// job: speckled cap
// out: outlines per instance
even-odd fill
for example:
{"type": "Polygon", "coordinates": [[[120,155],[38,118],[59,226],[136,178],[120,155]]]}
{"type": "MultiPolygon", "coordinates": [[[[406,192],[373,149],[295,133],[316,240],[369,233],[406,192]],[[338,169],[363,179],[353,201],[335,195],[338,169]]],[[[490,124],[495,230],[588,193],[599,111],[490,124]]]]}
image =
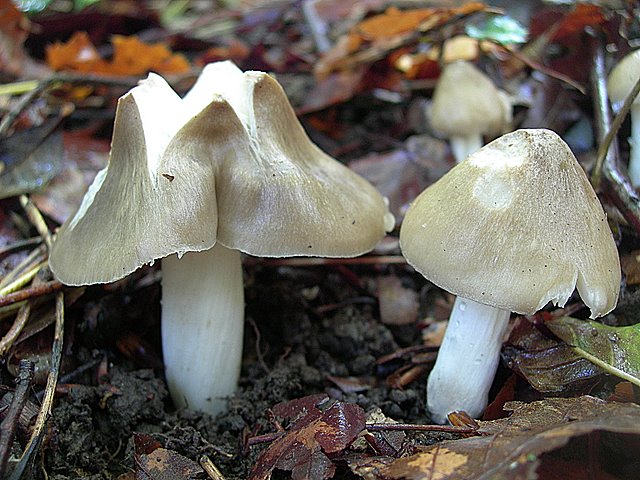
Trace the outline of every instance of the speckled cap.
{"type": "Polygon", "coordinates": [[[603,209],[583,170],[564,141],[551,130],[516,130],[488,144],[455,167],[417,197],[408,210],[401,227],[400,242],[403,253],[409,263],[433,283],[461,297],[522,314],[532,314],[550,302],[563,307],[576,287],[593,318],[609,313],[617,303],[621,277],[618,253],[603,209]]]}

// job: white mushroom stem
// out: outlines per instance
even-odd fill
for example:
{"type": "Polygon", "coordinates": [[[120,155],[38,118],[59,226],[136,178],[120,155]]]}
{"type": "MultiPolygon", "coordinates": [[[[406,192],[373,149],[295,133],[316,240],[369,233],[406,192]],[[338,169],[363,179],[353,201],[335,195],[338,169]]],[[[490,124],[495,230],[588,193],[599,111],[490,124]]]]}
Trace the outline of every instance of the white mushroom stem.
{"type": "Polygon", "coordinates": [[[631,115],[631,137],[629,138],[630,148],[630,154],[628,168],[628,173],[631,184],[636,188],[640,187],[640,101],[637,100],[632,106],[630,111],[631,115]]]}
{"type": "Polygon", "coordinates": [[[457,164],[463,161],[471,154],[480,149],[483,145],[483,136],[479,133],[478,133],[467,136],[454,136],[450,137],[450,145],[457,164]]]}
{"type": "Polygon", "coordinates": [[[465,298],[457,297],[450,316],[448,326],[433,369],[430,374],[427,387],[427,406],[433,421],[442,424],[446,423],[448,412],[463,410],[476,419],[484,410],[487,404],[489,391],[498,365],[502,340],[508,326],[510,311],[481,304],[465,298]]]}
{"type": "Polygon", "coordinates": [[[241,366],[244,318],[244,295],[240,252],[217,244],[207,251],[186,253],[181,259],[174,255],[162,259],[162,318],[161,323],[163,352],[166,378],[173,401],[178,408],[187,407],[214,415],[226,409],[226,398],[233,394],[236,388],[241,366]]]}

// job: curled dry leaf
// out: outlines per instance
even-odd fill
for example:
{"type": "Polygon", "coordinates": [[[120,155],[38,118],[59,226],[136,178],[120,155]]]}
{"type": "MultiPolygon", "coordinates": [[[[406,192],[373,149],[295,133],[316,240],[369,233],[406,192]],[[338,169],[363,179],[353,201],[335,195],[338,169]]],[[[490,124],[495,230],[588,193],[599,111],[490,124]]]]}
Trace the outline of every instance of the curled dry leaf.
{"type": "Polygon", "coordinates": [[[547,393],[565,393],[586,392],[602,374],[602,370],[576,353],[567,345],[544,335],[527,321],[521,320],[515,326],[503,351],[503,356],[509,367],[525,379],[534,388],[540,392],[547,393]]]}
{"type": "Polygon", "coordinates": [[[582,471],[584,464],[588,464],[590,454],[599,455],[599,461],[592,462],[595,478],[609,478],[634,459],[637,453],[633,445],[640,437],[640,405],[608,403],[592,397],[584,396],[572,399],[553,398],[531,403],[511,402],[504,407],[513,413],[509,418],[479,423],[483,436],[446,441],[425,448],[420,452],[374,468],[366,478],[391,480],[398,479],[448,479],[539,478],[536,473],[546,469],[547,464],[555,464],[556,460],[550,453],[559,449],[575,439],[596,432],[605,433],[611,441],[599,443],[600,452],[589,452],[588,447],[572,449],[571,461],[564,464],[564,474],[582,471]]]}

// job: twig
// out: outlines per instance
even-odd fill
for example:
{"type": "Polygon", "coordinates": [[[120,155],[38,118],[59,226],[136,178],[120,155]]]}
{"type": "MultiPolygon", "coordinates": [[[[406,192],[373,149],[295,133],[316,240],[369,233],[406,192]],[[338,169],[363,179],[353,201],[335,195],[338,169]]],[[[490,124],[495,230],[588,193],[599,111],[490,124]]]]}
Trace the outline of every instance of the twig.
{"type": "Polygon", "coordinates": [[[19,291],[5,295],[0,298],[0,307],[8,305],[25,300],[42,296],[57,292],[65,286],[58,281],[54,280],[43,284],[23,289],[19,291]]]}
{"type": "Polygon", "coordinates": [[[5,285],[0,288],[0,297],[13,293],[17,291],[32,280],[33,280],[40,270],[42,268],[46,265],[46,261],[41,261],[41,262],[32,267],[31,269],[25,272],[19,277],[11,283],[5,285]]]}
{"type": "Polygon", "coordinates": [[[60,291],[56,297],[56,320],[49,373],[42,405],[37,418],[30,438],[24,451],[9,480],[19,480],[29,464],[31,457],[40,445],[46,423],[50,416],[54,396],[58,377],[62,354],[64,326],[64,294],[60,291]]]}
{"type": "Polygon", "coordinates": [[[389,255],[385,256],[371,255],[352,258],[334,258],[312,257],[269,258],[257,259],[250,257],[244,260],[245,265],[285,266],[296,267],[302,267],[332,265],[379,265],[406,264],[404,257],[400,255],[389,255]]]}
{"type": "Polygon", "coordinates": [[[0,478],[5,478],[5,473],[7,462],[11,452],[11,447],[20,415],[27,401],[29,388],[33,376],[34,366],[33,362],[24,359],[20,361],[18,375],[16,379],[17,386],[9,409],[4,419],[0,425],[0,478]]]}
{"type": "Polygon", "coordinates": [[[425,425],[403,424],[399,423],[387,424],[377,423],[379,424],[366,424],[366,429],[372,431],[424,431],[441,432],[463,434],[473,434],[480,435],[477,428],[446,425],[425,425]]]}
{"type": "Polygon", "coordinates": [[[199,460],[200,465],[207,474],[211,480],[225,480],[225,478],[208,456],[202,455],[199,460]]]}
{"type": "Polygon", "coordinates": [[[14,322],[8,332],[4,335],[0,341],[0,357],[4,356],[5,354],[11,347],[22,331],[28,320],[31,310],[31,302],[26,302],[19,310],[14,322]]]}
{"type": "Polygon", "coordinates": [[[28,106],[28,105],[44,91],[48,88],[49,82],[45,81],[40,83],[32,90],[22,95],[16,104],[7,113],[0,122],[0,138],[4,137],[6,133],[15,120],[28,106]]]}
{"type": "Polygon", "coordinates": [[[8,284],[13,282],[18,278],[23,275],[45,260],[45,248],[43,244],[35,249],[22,261],[0,281],[0,289],[4,289],[8,284]]]}
{"type": "Polygon", "coordinates": [[[638,78],[618,113],[615,117],[610,127],[601,142],[597,152],[596,162],[591,177],[591,182],[596,189],[599,188],[602,174],[602,168],[608,152],[613,140],[616,136],[622,124],[630,111],[636,97],[640,92],[640,78],[638,78]]]}
{"type": "MultiPolygon", "coordinates": [[[[629,224],[640,232],[640,199],[637,193],[620,169],[617,158],[617,142],[612,135],[611,145],[606,151],[601,171],[602,179],[606,181],[608,188],[607,193],[629,224]]],[[[606,82],[605,53],[602,39],[593,33],[589,38],[592,61],[590,79],[594,109],[594,114],[599,143],[604,143],[607,133],[612,129],[611,114],[608,101],[606,82]]]]}
{"type": "MultiPolygon", "coordinates": [[[[423,425],[395,423],[391,424],[373,423],[366,423],[365,429],[371,431],[424,431],[441,432],[459,434],[469,434],[482,435],[477,428],[446,425],[423,425]]],[[[252,437],[247,440],[247,446],[252,446],[265,443],[270,443],[286,435],[287,431],[279,431],[252,437]]]]}
{"type": "Polygon", "coordinates": [[[26,239],[15,241],[15,242],[4,247],[0,248],[0,259],[15,252],[31,247],[39,245],[43,240],[39,237],[35,237],[26,239]]]}
{"type": "MultiPolygon", "coordinates": [[[[48,89],[62,83],[104,85],[109,86],[130,88],[136,85],[143,77],[133,76],[99,75],[93,74],[63,73],[57,73],[49,78],[39,81],[34,89],[22,95],[18,101],[4,117],[0,123],[0,137],[4,136],[17,117],[39,96],[48,89]]],[[[188,73],[177,75],[170,75],[165,78],[169,84],[173,84],[188,78],[194,77],[198,75],[198,69],[194,69],[188,73]]]]}
{"type": "Polygon", "coordinates": [[[317,49],[319,53],[323,53],[331,49],[331,43],[327,36],[327,23],[322,19],[320,17],[316,8],[316,0],[302,0],[302,10],[305,20],[309,27],[317,49]]]}
{"type": "Polygon", "coordinates": [[[44,241],[48,249],[50,250],[52,242],[51,234],[41,213],[34,203],[29,198],[27,195],[23,194],[18,197],[21,205],[25,211],[27,217],[31,223],[36,229],[38,233],[44,241]]]}
{"type": "Polygon", "coordinates": [[[264,359],[264,355],[261,348],[261,333],[256,323],[250,316],[247,320],[253,328],[256,338],[255,343],[256,357],[257,355],[258,362],[263,369],[266,374],[268,374],[269,370],[264,359]]]}

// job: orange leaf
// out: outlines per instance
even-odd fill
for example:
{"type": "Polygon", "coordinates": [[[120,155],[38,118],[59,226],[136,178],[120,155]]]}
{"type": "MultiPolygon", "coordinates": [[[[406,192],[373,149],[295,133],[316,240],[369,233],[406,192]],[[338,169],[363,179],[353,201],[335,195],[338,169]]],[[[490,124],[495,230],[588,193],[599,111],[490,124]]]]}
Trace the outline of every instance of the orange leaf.
{"type": "Polygon", "coordinates": [[[165,45],[161,43],[149,44],[143,42],[134,36],[114,36],[112,40],[114,49],[113,59],[109,62],[101,58],[86,32],[76,32],[67,43],[57,43],[46,47],[46,61],[54,70],[65,70],[116,75],[143,75],[150,71],[161,73],[181,73],[189,70],[190,66],[186,58],[179,54],[175,54],[165,45]]]}
{"type": "Polygon", "coordinates": [[[46,50],[46,61],[51,68],[55,70],[70,70],[86,72],[96,71],[96,67],[102,60],[86,32],[75,32],[69,40],[65,43],[56,42],[54,45],[47,45],[46,50]]]}
{"type": "Polygon", "coordinates": [[[114,46],[114,53],[112,63],[113,73],[123,75],[135,75],[147,73],[149,71],[154,71],[160,73],[179,73],[187,71],[190,67],[185,57],[179,54],[173,54],[166,45],[161,43],[147,44],[141,41],[135,36],[126,37],[117,35],[113,37],[112,42],[114,46]]]}
{"type": "Polygon", "coordinates": [[[600,7],[596,5],[583,3],[578,3],[573,11],[567,14],[561,22],[558,30],[553,37],[553,41],[559,41],[568,37],[571,37],[583,31],[586,26],[595,26],[604,23],[606,19],[600,7]]]}
{"type": "Polygon", "coordinates": [[[435,10],[430,8],[401,11],[395,7],[391,7],[382,14],[377,15],[363,21],[356,26],[356,31],[362,35],[366,40],[373,40],[392,36],[413,31],[419,26],[419,24],[433,14],[435,10]]]}

